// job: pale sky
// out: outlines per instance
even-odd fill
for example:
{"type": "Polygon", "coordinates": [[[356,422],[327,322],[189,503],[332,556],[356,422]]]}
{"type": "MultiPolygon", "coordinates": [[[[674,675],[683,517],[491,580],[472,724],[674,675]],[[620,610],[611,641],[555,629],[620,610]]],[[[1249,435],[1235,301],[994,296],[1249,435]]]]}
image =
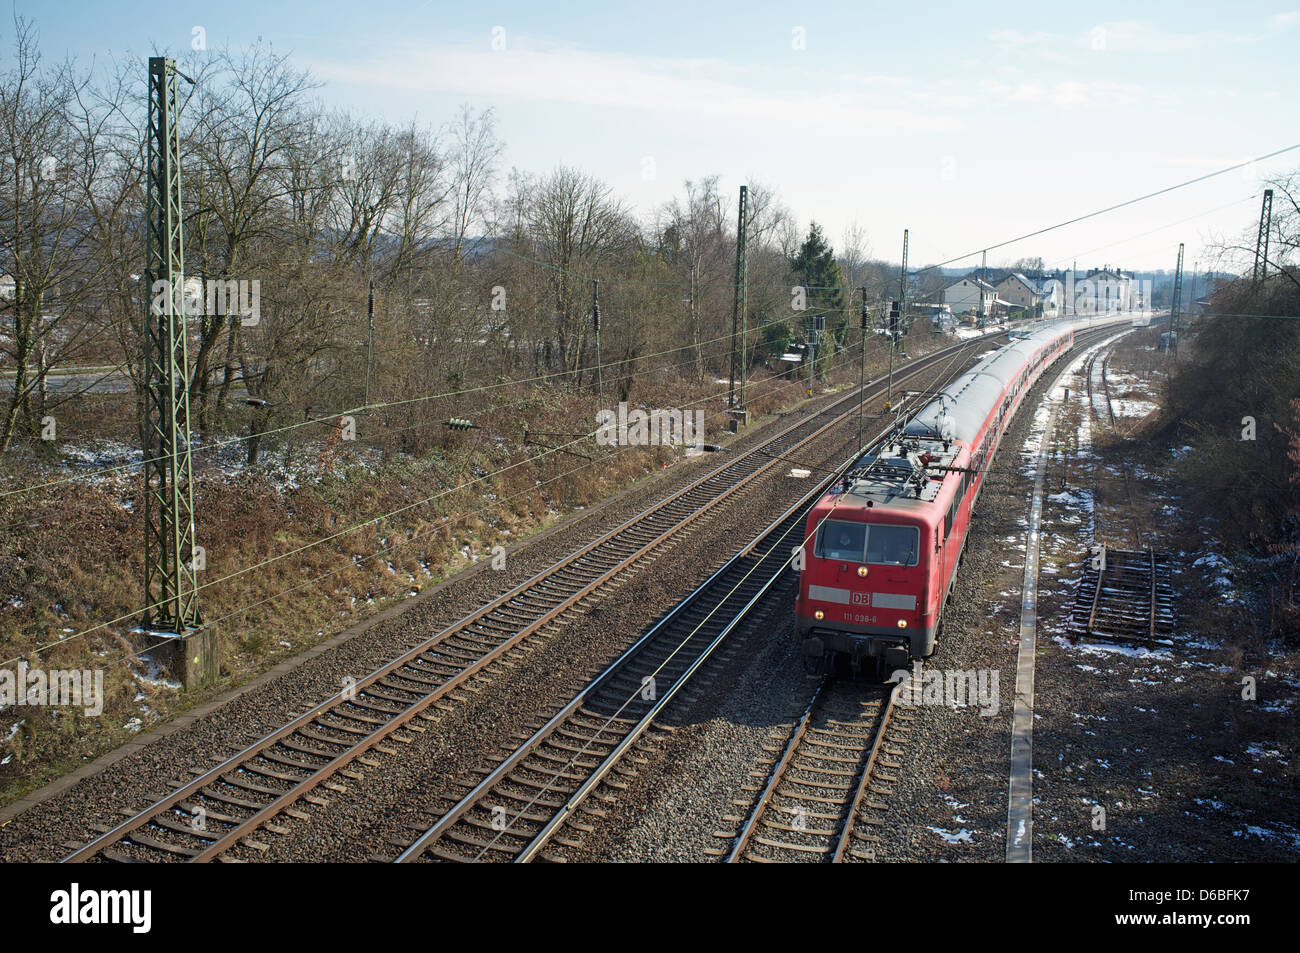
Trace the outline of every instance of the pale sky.
{"type": "MultiPolygon", "coordinates": [[[[356,113],[440,124],[463,102],[496,109],[505,164],[537,173],[567,163],[604,178],[646,218],[688,179],[718,173],[729,195],[747,178],[774,187],[804,225],[816,218],[837,248],[847,225],[861,223],[877,257],[898,260],[903,228],[910,228],[913,267],[955,256],[1300,142],[1300,0],[1271,3],[1088,3],[1053,9],[1041,3],[748,3],[709,6],[673,0],[652,3],[368,2],[98,3],[16,0],[15,11],[36,21],[46,57],[74,56],[81,64],[120,51],[187,53],[200,26],[209,48],[265,41],[325,82],[320,97],[356,113]]],[[[1052,264],[1172,269],[1179,241],[1187,242],[1189,263],[1203,258],[1202,243],[1252,227],[1264,177],[1300,166],[1300,151],[990,254],[990,264],[1037,254],[1052,264]]],[[[2,29],[5,68],[11,64],[12,29],[2,29]]]]}

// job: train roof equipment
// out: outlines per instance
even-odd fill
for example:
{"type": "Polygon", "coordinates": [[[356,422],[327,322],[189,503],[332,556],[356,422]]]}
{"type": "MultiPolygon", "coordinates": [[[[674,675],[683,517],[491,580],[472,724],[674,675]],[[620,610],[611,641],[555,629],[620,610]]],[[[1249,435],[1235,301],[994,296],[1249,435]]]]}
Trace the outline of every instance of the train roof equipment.
{"type": "Polygon", "coordinates": [[[887,438],[877,453],[864,453],[844,475],[831,494],[848,496],[855,505],[873,506],[879,504],[892,506],[933,502],[940,491],[945,474],[958,454],[949,440],[908,435],[898,429],[887,438]]]}

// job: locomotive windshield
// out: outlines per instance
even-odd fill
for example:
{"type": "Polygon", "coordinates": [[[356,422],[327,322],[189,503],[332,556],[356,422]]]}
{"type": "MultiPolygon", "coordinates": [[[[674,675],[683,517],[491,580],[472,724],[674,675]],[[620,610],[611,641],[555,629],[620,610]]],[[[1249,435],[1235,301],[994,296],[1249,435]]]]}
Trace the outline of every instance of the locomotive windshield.
{"type": "Polygon", "coordinates": [[[872,525],[869,530],[867,552],[867,563],[908,566],[917,565],[919,548],[919,530],[915,527],[892,525],[872,525]]]}
{"type": "Polygon", "coordinates": [[[862,562],[865,549],[867,527],[863,523],[828,520],[820,529],[816,554],[823,558],[862,562]]]}
{"type": "Polygon", "coordinates": [[[819,530],[815,554],[821,558],[884,565],[911,566],[917,564],[919,552],[919,531],[916,527],[827,520],[819,530]]]}

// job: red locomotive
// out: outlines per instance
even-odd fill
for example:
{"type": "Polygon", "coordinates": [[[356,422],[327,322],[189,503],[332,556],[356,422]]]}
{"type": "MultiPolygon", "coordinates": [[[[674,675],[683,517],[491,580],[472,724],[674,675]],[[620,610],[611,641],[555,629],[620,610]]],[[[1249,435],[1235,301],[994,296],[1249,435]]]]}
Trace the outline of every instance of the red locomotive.
{"type": "Polygon", "coordinates": [[[878,453],[861,456],[810,511],[805,530],[804,559],[796,602],[797,629],[808,669],[817,670],[838,655],[860,671],[870,658],[879,672],[890,672],[934,653],[945,605],[966,540],[971,509],[983,485],[985,469],[1022,398],[1048,365],[1073,345],[1073,327],[1044,328],[988,354],[886,438],[878,453]]]}

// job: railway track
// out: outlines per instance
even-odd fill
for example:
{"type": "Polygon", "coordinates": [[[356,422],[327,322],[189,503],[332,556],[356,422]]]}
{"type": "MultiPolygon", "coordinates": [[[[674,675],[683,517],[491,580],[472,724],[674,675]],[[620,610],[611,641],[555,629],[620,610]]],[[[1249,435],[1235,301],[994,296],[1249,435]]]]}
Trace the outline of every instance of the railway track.
{"type": "MultiPolygon", "coordinates": [[[[1135,512],[1136,507],[1133,489],[1133,475],[1127,460],[1122,460],[1121,467],[1127,505],[1126,509],[1134,550],[1112,549],[1101,543],[1096,544],[1091,558],[1086,561],[1069,621],[1069,631],[1073,637],[1093,637],[1116,641],[1140,641],[1169,644],[1174,627],[1173,594],[1167,583],[1169,569],[1167,557],[1142,544],[1142,535],[1135,512]]],[[[1106,348],[1100,367],[1100,379],[1111,426],[1115,421],[1106,368],[1113,349],[1106,348]]]]}
{"type": "MultiPolygon", "coordinates": [[[[789,426],[650,507],[377,670],[176,789],[84,845],[75,845],[65,861],[208,861],[221,858],[238,845],[265,848],[250,837],[281,815],[296,816],[294,805],[320,788],[343,791],[339,777],[356,779],[355,766],[371,749],[394,754],[388,743],[409,742],[409,732],[424,730],[417,722],[433,718],[426,710],[508,653],[530,644],[601,587],[631,568],[643,565],[717,506],[800,449],[856,414],[856,390],[789,426]]],[[[972,347],[964,343],[921,358],[908,367],[904,380],[934,366],[954,363],[972,347]]],[[[871,383],[868,397],[883,391],[878,381],[871,383]]]]}
{"type": "Polygon", "coordinates": [[[1107,372],[1108,362],[1110,355],[1109,350],[1106,355],[1102,360],[1101,373],[1101,378],[1103,391],[1109,422],[1113,428],[1116,424],[1116,418],[1114,412],[1113,405],[1107,372]]]}
{"type": "MultiPolygon", "coordinates": [[[[1106,353],[1101,357],[1100,372],[1100,389],[1105,401],[1107,417],[1112,428],[1116,426],[1116,418],[1114,412],[1106,370],[1110,353],[1110,349],[1103,349],[1106,353]]],[[[1091,355],[1087,363],[1085,375],[1087,383],[1088,402],[1091,413],[1094,418],[1100,420],[1101,416],[1097,409],[1094,397],[1094,379],[1097,369],[1097,360],[1102,351],[1100,350],[1091,355]]]]}
{"type": "Polygon", "coordinates": [[[861,816],[868,811],[883,811],[886,805],[868,800],[870,793],[889,794],[887,785],[894,777],[877,775],[898,689],[839,682],[829,677],[823,679],[803,714],[790,733],[756,801],[739,831],[733,834],[727,862],[841,862],[851,858],[875,861],[874,846],[880,839],[859,829],[861,816]]]}
{"type": "Polygon", "coordinates": [[[794,548],[801,544],[807,509],[835,481],[833,477],[821,482],[770,525],[548,721],[539,726],[466,793],[408,841],[394,842],[401,850],[395,861],[405,863],[428,860],[460,862],[555,860],[545,850],[565,826],[580,831],[588,827],[575,816],[654,723],[660,713],[738,627],[757,624],[773,606],[766,596],[789,590],[794,580],[786,571],[794,548]]]}
{"type": "MultiPolygon", "coordinates": [[[[1107,371],[1109,358],[1113,353],[1113,347],[1105,346],[1091,353],[1085,368],[1085,377],[1087,382],[1088,400],[1091,416],[1099,422],[1103,419],[1094,400],[1094,379],[1100,380],[1099,388],[1105,400],[1106,414],[1111,429],[1117,433],[1117,419],[1114,412],[1107,371]]],[[[1133,489],[1133,476],[1130,467],[1126,461],[1121,461],[1121,473],[1127,505],[1126,516],[1133,545],[1140,548],[1142,544],[1142,535],[1135,511],[1135,499],[1133,489]]]]}
{"type": "Polygon", "coordinates": [[[1169,568],[1167,558],[1149,548],[1136,551],[1115,550],[1099,544],[1085,565],[1069,620],[1069,632],[1073,638],[1089,637],[1115,641],[1142,641],[1150,643],[1171,644],[1174,628],[1173,593],[1168,584],[1169,568]]]}
{"type": "Polygon", "coordinates": [[[771,524],[751,546],[728,562],[556,714],[509,754],[495,769],[414,839],[402,844],[398,862],[424,860],[525,862],[543,856],[542,851],[649,728],[663,709],[738,626],[759,620],[773,606],[762,598],[773,589],[788,590],[792,579],[784,572],[794,547],[800,544],[807,505],[823,491],[820,486],[771,524]]]}

